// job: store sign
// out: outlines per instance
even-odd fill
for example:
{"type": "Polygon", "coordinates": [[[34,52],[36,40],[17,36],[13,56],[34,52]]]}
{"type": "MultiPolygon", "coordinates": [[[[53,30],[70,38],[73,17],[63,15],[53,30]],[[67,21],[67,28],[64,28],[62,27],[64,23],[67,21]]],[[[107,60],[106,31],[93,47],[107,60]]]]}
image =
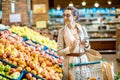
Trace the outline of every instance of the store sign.
{"type": "Polygon", "coordinates": [[[33,13],[36,14],[45,14],[46,12],[46,4],[34,4],[33,7],[33,13]]]}
{"type": "Polygon", "coordinates": [[[9,15],[10,23],[22,22],[21,21],[21,15],[19,14],[11,14],[9,15]]]}
{"type": "Polygon", "coordinates": [[[36,27],[39,28],[46,28],[47,26],[46,25],[46,21],[37,21],[36,23],[36,27]]]}

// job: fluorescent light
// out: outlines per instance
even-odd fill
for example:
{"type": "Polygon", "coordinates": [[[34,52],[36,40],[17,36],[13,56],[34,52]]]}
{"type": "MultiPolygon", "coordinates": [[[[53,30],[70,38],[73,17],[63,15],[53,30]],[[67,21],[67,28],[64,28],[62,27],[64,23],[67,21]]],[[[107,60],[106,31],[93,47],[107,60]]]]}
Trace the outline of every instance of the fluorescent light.
{"type": "Polygon", "coordinates": [[[58,5],[56,9],[59,10],[61,9],[60,5],[58,5]]]}

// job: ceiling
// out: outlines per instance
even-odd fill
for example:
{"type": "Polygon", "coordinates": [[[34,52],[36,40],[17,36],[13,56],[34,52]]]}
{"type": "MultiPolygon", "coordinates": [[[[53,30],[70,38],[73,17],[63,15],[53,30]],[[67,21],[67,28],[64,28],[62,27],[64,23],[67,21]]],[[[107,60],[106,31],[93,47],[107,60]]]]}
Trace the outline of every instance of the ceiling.
{"type": "Polygon", "coordinates": [[[75,7],[80,8],[90,8],[94,7],[94,3],[97,2],[98,2],[100,6],[98,7],[109,7],[107,8],[113,7],[117,7],[118,8],[119,7],[120,9],[120,0],[110,0],[112,3],[113,4],[109,5],[107,3],[108,0],[49,0],[49,7],[52,8],[56,8],[59,4],[60,6],[60,7],[64,9],[65,8],[67,7],[70,2],[72,2],[73,3],[75,7]],[[86,1],[87,5],[86,3],[86,6],[83,7],[81,4],[82,1],[86,1]]]}

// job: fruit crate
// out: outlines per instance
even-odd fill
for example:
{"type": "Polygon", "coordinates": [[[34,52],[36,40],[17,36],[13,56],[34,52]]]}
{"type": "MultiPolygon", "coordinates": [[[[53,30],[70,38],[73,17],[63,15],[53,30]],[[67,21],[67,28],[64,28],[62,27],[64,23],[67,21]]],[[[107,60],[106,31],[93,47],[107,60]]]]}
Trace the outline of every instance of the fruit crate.
{"type": "Polygon", "coordinates": [[[28,80],[27,77],[31,79],[32,80],[32,78],[35,78],[35,80],[45,80],[45,79],[33,74],[25,70],[23,70],[23,75],[21,79],[22,80],[28,80]],[[26,77],[26,76],[28,73],[29,75],[26,77]]]}
{"type": "MultiPolygon", "coordinates": [[[[19,77],[16,79],[14,79],[8,76],[5,75],[7,74],[1,74],[0,72],[0,76],[5,77],[3,78],[7,78],[4,80],[21,80],[21,79],[23,75],[23,69],[20,73],[19,77]]],[[[12,68],[16,68],[15,69],[18,67],[5,61],[0,58],[0,60],[4,65],[8,65],[12,68]]],[[[2,70],[1,72],[3,72],[2,70]]],[[[9,72],[10,72],[10,71],[9,70],[9,72]]],[[[13,72],[13,74],[14,74],[14,73],[13,72]]]]}

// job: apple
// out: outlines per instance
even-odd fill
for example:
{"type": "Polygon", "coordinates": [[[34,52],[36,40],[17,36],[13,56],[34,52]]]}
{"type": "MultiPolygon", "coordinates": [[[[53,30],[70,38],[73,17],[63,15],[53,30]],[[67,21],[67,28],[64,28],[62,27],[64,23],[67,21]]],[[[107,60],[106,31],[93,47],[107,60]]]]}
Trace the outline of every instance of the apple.
{"type": "Polygon", "coordinates": [[[7,57],[10,57],[11,53],[9,52],[6,53],[7,57]]]}
{"type": "Polygon", "coordinates": [[[21,72],[23,68],[22,67],[18,67],[17,66],[16,71],[21,72]]]}
{"type": "Polygon", "coordinates": [[[0,80],[4,79],[2,78],[4,77],[0,76],[0,80]]]}
{"type": "Polygon", "coordinates": [[[38,80],[34,77],[33,77],[29,80],[38,80]]]}
{"type": "Polygon", "coordinates": [[[32,74],[31,73],[27,73],[26,76],[26,77],[28,80],[32,78],[32,74]]]}
{"type": "Polygon", "coordinates": [[[31,70],[31,74],[32,73],[36,75],[37,73],[35,70],[31,70]]]}
{"type": "Polygon", "coordinates": [[[5,65],[5,67],[4,71],[6,72],[10,71],[11,67],[9,65],[5,65]]]}
{"type": "Polygon", "coordinates": [[[3,64],[0,64],[0,71],[4,71],[5,67],[3,64]]]}
{"type": "Polygon", "coordinates": [[[20,72],[15,72],[11,74],[11,77],[14,79],[18,79],[19,75],[20,77],[20,72]]]}
{"type": "Polygon", "coordinates": [[[34,69],[35,65],[31,60],[29,63],[30,64],[28,64],[31,69],[34,69]]]}
{"type": "Polygon", "coordinates": [[[0,60],[0,65],[2,65],[3,64],[0,60]]]}
{"type": "Polygon", "coordinates": [[[16,70],[15,68],[11,68],[9,72],[9,74],[11,74],[17,71],[16,70]]]}
{"type": "Polygon", "coordinates": [[[27,66],[25,69],[29,72],[31,72],[31,68],[27,66]]]}

